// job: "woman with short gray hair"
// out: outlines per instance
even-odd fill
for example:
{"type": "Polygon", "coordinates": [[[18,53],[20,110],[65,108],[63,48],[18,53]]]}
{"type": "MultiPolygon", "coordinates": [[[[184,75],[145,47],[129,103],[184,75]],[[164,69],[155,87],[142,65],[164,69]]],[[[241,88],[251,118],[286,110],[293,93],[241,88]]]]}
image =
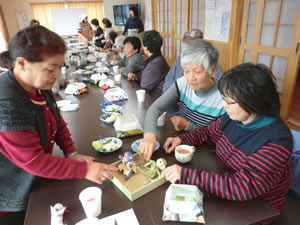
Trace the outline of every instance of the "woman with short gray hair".
{"type": "Polygon", "coordinates": [[[217,83],[213,77],[216,71],[216,67],[218,59],[218,51],[212,44],[207,41],[199,39],[191,42],[183,51],[181,55],[181,62],[184,72],[184,76],[180,78],[161,96],[151,105],[146,114],[144,132],[144,138],[139,147],[140,152],[144,155],[144,159],[147,161],[150,159],[156,144],[156,121],[161,114],[177,104],[179,107],[178,115],[172,116],[171,120],[176,131],[189,131],[195,128],[208,125],[219,118],[225,112],[223,108],[223,99],[217,88],[217,83]]]}
{"type": "Polygon", "coordinates": [[[192,63],[202,65],[204,69],[205,70],[211,74],[215,69],[218,62],[219,55],[217,49],[212,46],[212,44],[207,41],[201,40],[193,40],[184,48],[181,54],[181,64],[182,68],[183,68],[185,64],[190,64],[192,63]]]}

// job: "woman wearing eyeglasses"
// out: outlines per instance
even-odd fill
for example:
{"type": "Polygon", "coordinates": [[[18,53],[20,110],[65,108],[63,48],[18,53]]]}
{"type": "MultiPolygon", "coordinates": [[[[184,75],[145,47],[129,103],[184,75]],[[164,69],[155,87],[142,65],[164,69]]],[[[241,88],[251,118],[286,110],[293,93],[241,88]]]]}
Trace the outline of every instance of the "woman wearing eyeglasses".
{"type": "Polygon", "coordinates": [[[219,174],[198,169],[194,169],[184,168],[177,165],[173,165],[165,169],[163,173],[167,180],[173,183],[178,182],[184,184],[192,184],[197,185],[202,192],[208,196],[213,196],[224,199],[237,201],[241,201],[255,198],[259,196],[269,203],[272,207],[280,212],[284,205],[290,184],[290,163],[289,158],[291,154],[293,143],[290,131],[280,117],[280,102],[276,87],[275,79],[270,69],[261,64],[255,65],[249,63],[237,66],[224,74],[221,78],[218,84],[218,88],[225,100],[224,105],[226,113],[216,121],[208,126],[199,128],[178,136],[168,138],[163,147],[167,153],[174,151],[175,147],[181,144],[197,146],[206,143],[215,144],[217,156],[234,172],[230,174],[229,173],[219,174]]]}

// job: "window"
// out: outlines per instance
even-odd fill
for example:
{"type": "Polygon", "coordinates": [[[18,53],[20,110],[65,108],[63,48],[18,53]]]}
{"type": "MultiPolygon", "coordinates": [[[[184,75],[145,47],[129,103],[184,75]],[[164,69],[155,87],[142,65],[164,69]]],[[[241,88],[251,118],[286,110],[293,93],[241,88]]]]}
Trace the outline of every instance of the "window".
{"type": "Polygon", "coordinates": [[[0,52],[6,51],[8,46],[8,32],[5,21],[3,12],[1,6],[0,8],[0,52]]]}

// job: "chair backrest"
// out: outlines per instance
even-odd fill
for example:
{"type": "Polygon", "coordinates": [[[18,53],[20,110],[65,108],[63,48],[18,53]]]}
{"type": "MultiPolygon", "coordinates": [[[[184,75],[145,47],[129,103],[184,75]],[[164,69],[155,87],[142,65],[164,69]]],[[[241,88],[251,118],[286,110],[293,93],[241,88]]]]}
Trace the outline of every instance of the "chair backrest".
{"type": "Polygon", "coordinates": [[[291,130],[293,136],[294,144],[293,152],[291,156],[291,160],[292,172],[291,176],[292,180],[291,185],[291,190],[293,190],[299,197],[300,195],[300,133],[299,131],[291,130]]]}

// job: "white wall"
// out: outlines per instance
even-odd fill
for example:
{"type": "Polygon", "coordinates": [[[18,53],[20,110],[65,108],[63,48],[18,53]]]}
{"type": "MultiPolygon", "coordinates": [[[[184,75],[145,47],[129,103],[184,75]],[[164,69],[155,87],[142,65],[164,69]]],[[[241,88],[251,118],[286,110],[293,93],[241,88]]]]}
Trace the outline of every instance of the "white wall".
{"type": "MultiPolygon", "coordinates": [[[[91,0],[0,0],[0,4],[4,13],[5,19],[8,29],[9,37],[12,37],[19,29],[16,17],[16,10],[25,10],[27,14],[28,25],[32,17],[31,3],[52,2],[66,2],[87,1],[91,0]]],[[[129,4],[140,3],[142,10],[142,17],[141,17],[144,22],[145,30],[149,30],[152,29],[151,12],[151,0],[104,0],[104,10],[105,16],[109,18],[114,25],[113,9],[113,5],[129,4]],[[149,15],[147,20],[145,20],[145,15],[149,15]],[[145,6],[148,8],[145,10],[145,6]]],[[[115,30],[121,31],[123,26],[114,26],[115,30]]]]}

